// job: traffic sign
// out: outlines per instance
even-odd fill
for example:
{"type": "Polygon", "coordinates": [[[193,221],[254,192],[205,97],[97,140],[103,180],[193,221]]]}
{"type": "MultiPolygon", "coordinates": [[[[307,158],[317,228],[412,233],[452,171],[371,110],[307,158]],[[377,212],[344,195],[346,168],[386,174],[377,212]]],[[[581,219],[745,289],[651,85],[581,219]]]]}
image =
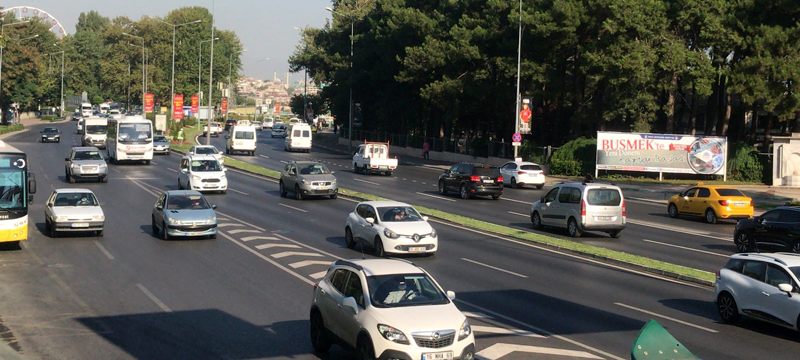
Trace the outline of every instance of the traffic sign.
{"type": "Polygon", "coordinates": [[[512,141],[515,142],[521,142],[522,140],[522,138],[521,133],[517,132],[512,135],[512,141]]]}

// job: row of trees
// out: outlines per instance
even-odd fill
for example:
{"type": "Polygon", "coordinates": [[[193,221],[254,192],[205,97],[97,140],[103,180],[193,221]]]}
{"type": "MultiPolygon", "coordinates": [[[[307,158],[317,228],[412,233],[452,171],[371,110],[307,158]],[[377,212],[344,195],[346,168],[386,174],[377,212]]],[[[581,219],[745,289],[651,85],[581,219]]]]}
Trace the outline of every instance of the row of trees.
{"type": "MultiPolygon", "coordinates": [[[[522,11],[521,94],[534,100],[533,140],[542,145],[556,145],[579,136],[593,136],[598,130],[725,134],[732,141],[747,140],[757,129],[800,129],[800,2],[759,0],[523,0],[522,11]]],[[[289,62],[293,70],[307,69],[316,82],[326,85],[322,93],[339,119],[347,119],[349,90],[352,85],[354,102],[362,103],[365,128],[449,138],[469,133],[484,137],[495,134],[509,141],[514,128],[519,2],[504,0],[392,0],[334,0],[333,22],[321,28],[308,28],[289,62]],[[354,55],[350,57],[352,23],[354,55]]]]}
{"type": "MultiPolygon", "coordinates": [[[[147,92],[153,92],[157,103],[169,106],[172,68],[172,25],[202,21],[177,27],[175,47],[175,92],[185,94],[187,98],[201,90],[208,93],[210,48],[211,23],[212,17],[205,7],[186,7],[171,11],[164,18],[144,17],[136,22],[124,16],[110,19],[92,11],[80,15],[74,33],[58,40],[48,27],[35,18],[28,23],[5,27],[3,39],[5,43],[0,104],[5,111],[14,101],[24,109],[35,109],[39,106],[58,106],[60,102],[61,50],[64,50],[64,96],[76,96],[85,91],[93,104],[108,100],[131,104],[142,104],[142,69],[146,71],[147,92]],[[146,59],[142,60],[142,44],[144,44],[146,59]],[[37,35],[34,39],[20,41],[11,40],[28,38],[37,35]],[[203,53],[198,53],[201,40],[203,53]]],[[[235,83],[241,67],[240,56],[244,48],[233,31],[215,29],[213,78],[214,84],[214,102],[218,103],[220,98],[219,83],[235,83]]],[[[11,13],[2,18],[3,25],[16,22],[11,13]]]]}

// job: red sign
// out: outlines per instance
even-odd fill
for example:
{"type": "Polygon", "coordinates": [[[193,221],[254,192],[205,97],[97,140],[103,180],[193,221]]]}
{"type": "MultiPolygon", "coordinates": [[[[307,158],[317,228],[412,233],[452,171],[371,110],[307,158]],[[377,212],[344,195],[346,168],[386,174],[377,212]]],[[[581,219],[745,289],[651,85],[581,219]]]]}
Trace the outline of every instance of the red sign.
{"type": "Polygon", "coordinates": [[[522,110],[520,112],[520,119],[521,119],[523,123],[529,123],[531,119],[532,113],[530,109],[529,109],[527,105],[524,105],[522,110]]]}
{"type": "Polygon", "coordinates": [[[199,96],[196,94],[191,96],[191,112],[194,114],[199,114],[199,96]]]}
{"type": "Polygon", "coordinates": [[[144,96],[144,111],[147,112],[153,112],[154,110],[154,94],[152,93],[145,93],[144,96]]]}
{"type": "Polygon", "coordinates": [[[183,94],[174,94],[173,108],[173,112],[172,117],[173,119],[178,121],[182,119],[184,114],[183,113],[184,98],[183,94]]]}
{"type": "Polygon", "coordinates": [[[279,114],[281,111],[281,105],[280,103],[276,103],[274,108],[274,112],[275,114],[279,114]]]}
{"type": "Polygon", "coordinates": [[[223,113],[227,113],[228,105],[228,101],[227,97],[223,97],[221,101],[221,112],[223,113]]]}

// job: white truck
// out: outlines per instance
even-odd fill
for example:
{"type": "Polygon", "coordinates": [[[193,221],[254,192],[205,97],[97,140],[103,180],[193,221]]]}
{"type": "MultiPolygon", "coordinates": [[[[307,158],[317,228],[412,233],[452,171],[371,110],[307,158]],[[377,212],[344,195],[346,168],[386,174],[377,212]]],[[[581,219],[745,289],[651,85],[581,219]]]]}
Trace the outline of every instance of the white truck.
{"type": "Polygon", "coordinates": [[[389,143],[375,142],[365,142],[359,146],[352,159],[354,172],[363,172],[364,174],[377,173],[383,174],[391,176],[392,172],[396,170],[398,163],[397,158],[389,158],[389,143]]]}
{"type": "Polygon", "coordinates": [[[91,116],[83,119],[83,128],[81,133],[83,146],[94,146],[102,149],[106,147],[108,119],[103,117],[91,116]]]}
{"type": "Polygon", "coordinates": [[[80,110],[82,116],[84,117],[88,117],[93,115],[93,108],[91,103],[81,103],[80,110]]]}

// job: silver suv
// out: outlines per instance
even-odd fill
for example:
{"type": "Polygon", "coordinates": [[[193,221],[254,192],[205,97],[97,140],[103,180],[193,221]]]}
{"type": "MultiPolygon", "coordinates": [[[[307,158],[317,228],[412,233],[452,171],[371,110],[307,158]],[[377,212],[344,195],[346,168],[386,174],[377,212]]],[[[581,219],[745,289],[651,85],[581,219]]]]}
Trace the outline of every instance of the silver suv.
{"type": "Polygon", "coordinates": [[[721,320],[727,323],[736,323],[742,315],[759,320],[796,330],[800,330],[800,289],[798,279],[800,275],[800,254],[788,253],[744,253],[732,255],[727,263],[717,274],[715,285],[716,302],[721,320]]]}
{"type": "Polygon", "coordinates": [[[99,149],[95,147],[73,147],[68,155],[65,159],[65,174],[66,180],[72,183],[79,179],[84,179],[97,180],[103,182],[107,182],[108,176],[108,169],[107,164],[99,149]]]}
{"type": "Polygon", "coordinates": [[[288,192],[292,192],[298,201],[311,196],[326,196],[335,199],[338,193],[338,189],[336,177],[333,174],[324,164],[313,161],[293,161],[286,165],[282,171],[279,183],[280,193],[281,197],[286,197],[288,192]]]}
{"type": "Polygon", "coordinates": [[[608,233],[611,237],[618,238],[626,225],[627,209],[621,189],[613,184],[585,182],[563,182],[556,185],[538,201],[532,204],[530,215],[532,224],[535,229],[540,229],[545,226],[552,226],[566,229],[570,237],[579,237],[586,231],[602,231],[608,233]]]}

